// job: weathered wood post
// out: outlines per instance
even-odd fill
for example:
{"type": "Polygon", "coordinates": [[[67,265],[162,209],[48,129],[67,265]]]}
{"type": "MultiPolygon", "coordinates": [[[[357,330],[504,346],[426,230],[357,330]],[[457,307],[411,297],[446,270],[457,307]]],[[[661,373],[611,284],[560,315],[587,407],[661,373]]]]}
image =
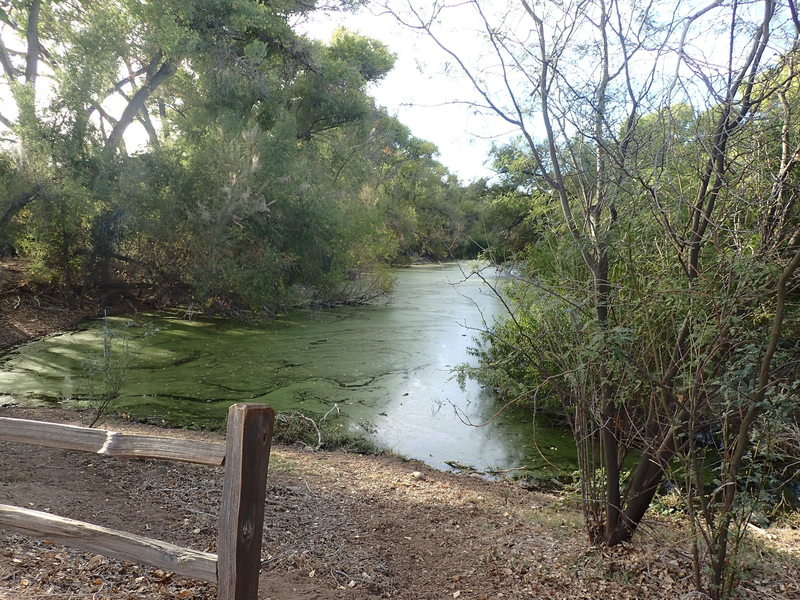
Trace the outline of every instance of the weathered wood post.
{"type": "Polygon", "coordinates": [[[232,405],[228,412],[225,467],[222,499],[219,519],[217,577],[218,581],[217,600],[257,600],[268,462],[275,417],[274,412],[270,407],[261,404],[242,403],[232,405]]]}

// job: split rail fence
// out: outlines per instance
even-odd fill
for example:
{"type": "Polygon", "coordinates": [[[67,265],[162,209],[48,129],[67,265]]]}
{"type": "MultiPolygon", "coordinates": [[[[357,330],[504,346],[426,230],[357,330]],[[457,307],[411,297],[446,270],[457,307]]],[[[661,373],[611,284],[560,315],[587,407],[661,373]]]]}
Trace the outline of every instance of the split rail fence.
{"type": "Polygon", "coordinates": [[[0,528],[93,552],[124,561],[144,563],[181,575],[216,583],[218,600],[257,600],[268,462],[275,417],[272,408],[260,404],[240,403],[229,407],[226,444],[128,434],[68,425],[4,417],[0,417],[0,441],[20,442],[63,449],[85,451],[118,458],[153,458],[225,467],[219,521],[217,554],[194,550],[154,539],[16,506],[0,504],[0,528]]]}

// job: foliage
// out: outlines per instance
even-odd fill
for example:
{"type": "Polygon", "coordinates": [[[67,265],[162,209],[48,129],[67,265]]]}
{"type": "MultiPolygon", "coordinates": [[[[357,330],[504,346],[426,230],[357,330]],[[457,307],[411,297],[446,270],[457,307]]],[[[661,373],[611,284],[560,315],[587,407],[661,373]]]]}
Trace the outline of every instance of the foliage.
{"type": "Polygon", "coordinates": [[[90,413],[89,427],[93,427],[110,411],[122,388],[128,371],[142,352],[149,338],[157,333],[157,329],[149,329],[135,338],[136,348],[130,348],[134,338],[124,332],[112,330],[107,315],[103,322],[102,350],[96,354],[90,354],[82,363],[83,374],[80,389],[80,402],[90,413]]]}
{"type": "Polygon", "coordinates": [[[12,94],[0,112],[0,128],[7,143],[1,149],[0,229],[6,248],[31,258],[41,281],[70,294],[92,294],[131,279],[148,282],[157,301],[167,303],[190,300],[211,310],[270,312],[297,304],[363,301],[388,290],[391,283],[382,266],[400,254],[445,258],[458,246],[467,254],[462,214],[480,211],[475,197],[463,208],[464,189],[434,158],[435,148],[377,109],[365,90],[392,69],[395,58],[381,42],[341,29],[324,45],[293,32],[292,20],[313,8],[313,3],[204,0],[160,2],[57,2],[38,0],[8,4],[0,31],[0,67],[12,94]],[[400,225],[389,215],[414,213],[414,218],[400,225]]]}
{"type": "Polygon", "coordinates": [[[730,561],[748,519],[760,506],[769,487],[767,459],[776,457],[763,435],[778,423],[784,431],[798,409],[797,380],[797,292],[800,263],[796,169],[798,159],[796,38],[799,31],[794,4],[719,2],[703,7],[682,4],[665,13],[652,4],[635,2],[521,3],[503,10],[478,0],[460,3],[407,3],[397,18],[432,37],[476,88],[476,106],[487,109],[520,130],[520,142],[496,150],[495,159],[503,178],[496,205],[500,218],[531,228],[521,237],[506,236],[509,250],[496,256],[515,258],[516,281],[506,295],[514,309],[507,322],[487,333],[492,346],[482,349],[486,381],[506,387],[509,397],[554,402],[570,421],[580,457],[581,493],[587,531],[593,544],[614,545],[631,538],[660,485],[675,459],[685,459],[697,538],[696,587],[713,598],[730,597],[736,580],[730,561]],[[466,49],[440,26],[458,13],[483,26],[484,55],[466,49]],[[695,441],[710,431],[721,439],[716,463],[695,441]],[[717,62],[695,45],[702,38],[730,46],[717,62]],[[708,556],[708,574],[700,565],[700,556],[708,556]]]}
{"type": "Polygon", "coordinates": [[[437,149],[433,144],[412,136],[408,129],[394,119],[384,118],[377,122],[375,154],[381,161],[373,173],[375,203],[383,221],[392,233],[398,244],[397,255],[412,260],[417,259],[436,260],[473,257],[485,248],[485,237],[482,233],[482,220],[484,213],[483,182],[479,181],[469,186],[460,187],[456,178],[434,159],[437,149]]]}

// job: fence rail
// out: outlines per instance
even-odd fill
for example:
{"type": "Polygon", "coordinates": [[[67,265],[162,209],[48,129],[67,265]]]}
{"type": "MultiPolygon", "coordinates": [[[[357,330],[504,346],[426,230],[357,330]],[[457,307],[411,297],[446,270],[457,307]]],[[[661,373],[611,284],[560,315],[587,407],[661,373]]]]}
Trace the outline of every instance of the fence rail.
{"type": "Polygon", "coordinates": [[[90,452],[121,458],[154,458],[225,467],[218,533],[218,554],[197,551],[158,540],[46,513],[8,505],[0,505],[0,527],[23,534],[46,538],[52,541],[126,561],[144,563],[185,576],[217,583],[217,600],[257,600],[267,472],[275,412],[265,405],[248,403],[233,404],[228,410],[228,426],[225,445],[172,438],[134,435],[75,426],[4,417],[0,417],[0,440],[90,452]]]}
{"type": "Polygon", "coordinates": [[[0,417],[0,440],[25,443],[70,450],[84,451],[121,458],[151,458],[221,466],[224,462],[226,449],[224,444],[162,437],[126,434],[77,426],[4,417],[0,417]]]}
{"type": "Polygon", "coordinates": [[[14,506],[0,504],[0,526],[20,534],[38,537],[46,537],[49,541],[89,551],[125,561],[145,563],[182,575],[215,583],[217,582],[217,555],[181,547],[154,539],[136,535],[46,513],[14,506]]]}

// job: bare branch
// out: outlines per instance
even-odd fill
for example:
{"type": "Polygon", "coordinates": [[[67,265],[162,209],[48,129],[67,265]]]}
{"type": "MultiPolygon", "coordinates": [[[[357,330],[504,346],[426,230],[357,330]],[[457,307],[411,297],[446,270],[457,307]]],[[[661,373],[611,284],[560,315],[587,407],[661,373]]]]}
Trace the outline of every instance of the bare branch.
{"type": "Polygon", "coordinates": [[[11,61],[9,53],[4,43],[0,31],[0,66],[2,66],[6,79],[11,82],[15,82],[16,80],[17,73],[11,61]]]}
{"type": "Polygon", "coordinates": [[[148,67],[148,75],[144,84],[134,93],[116,124],[107,138],[104,149],[104,153],[107,157],[113,154],[121,142],[123,133],[144,107],[146,102],[150,96],[161,84],[172,76],[177,71],[177,63],[169,58],[160,63],[162,55],[158,54],[153,59],[148,67]]]}
{"type": "Polygon", "coordinates": [[[493,101],[486,88],[480,83],[472,69],[467,66],[460,56],[445,45],[433,32],[430,27],[433,17],[427,21],[423,18],[412,4],[407,0],[409,9],[417,20],[416,24],[407,22],[394,11],[389,11],[399,23],[410,28],[417,29],[424,31],[436,45],[453,59],[457,63],[464,74],[470,81],[475,89],[484,99],[489,107],[502,119],[509,123],[518,127],[520,126],[520,122],[510,116],[493,101]]]}

